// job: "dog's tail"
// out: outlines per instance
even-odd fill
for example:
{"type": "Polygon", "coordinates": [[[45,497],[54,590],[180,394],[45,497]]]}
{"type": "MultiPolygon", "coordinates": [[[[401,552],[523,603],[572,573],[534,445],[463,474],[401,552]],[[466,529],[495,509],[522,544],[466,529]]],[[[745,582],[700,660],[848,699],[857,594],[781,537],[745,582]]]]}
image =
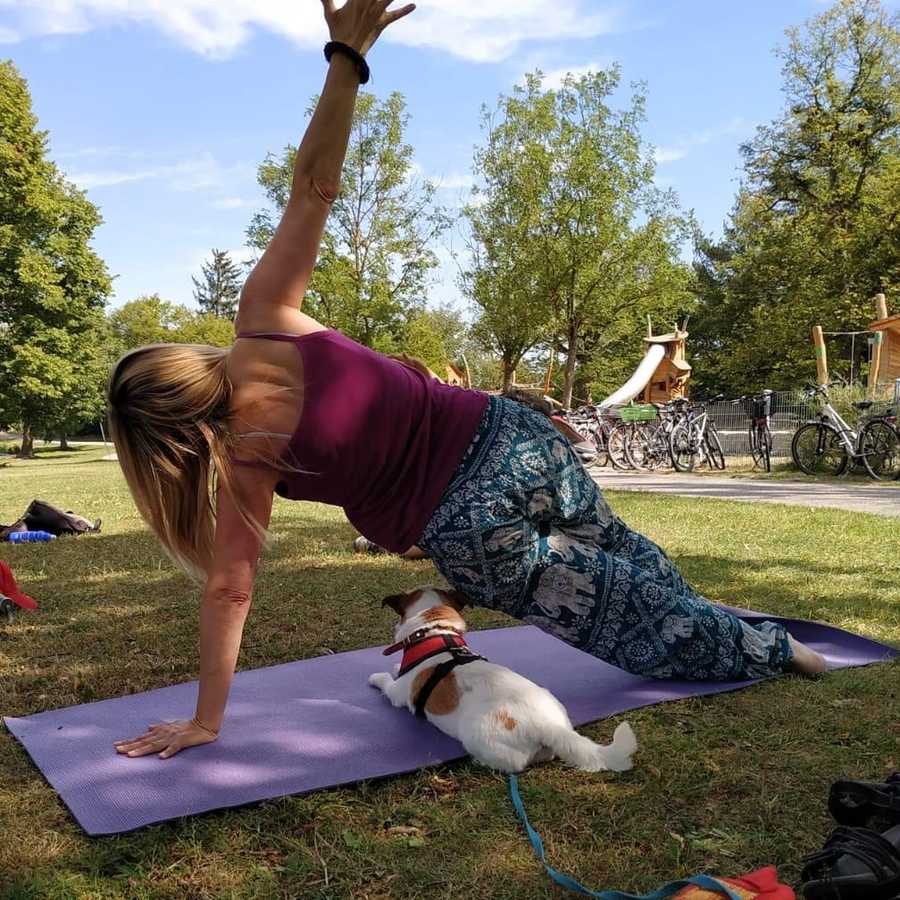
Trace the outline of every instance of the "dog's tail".
{"type": "Polygon", "coordinates": [[[601,745],[579,734],[575,730],[561,726],[549,726],[542,736],[542,742],[554,752],[563,761],[582,770],[592,772],[605,770],[616,771],[626,771],[632,767],[632,756],[637,749],[637,741],[630,725],[625,722],[616,727],[611,745],[601,745]]]}

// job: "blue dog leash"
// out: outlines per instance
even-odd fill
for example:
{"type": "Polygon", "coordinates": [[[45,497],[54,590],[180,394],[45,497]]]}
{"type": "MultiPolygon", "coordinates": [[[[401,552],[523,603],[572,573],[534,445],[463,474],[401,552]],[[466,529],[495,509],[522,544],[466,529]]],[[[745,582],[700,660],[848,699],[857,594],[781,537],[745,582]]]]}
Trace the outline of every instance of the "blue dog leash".
{"type": "Polygon", "coordinates": [[[518,783],[516,774],[509,774],[509,785],[512,802],[518,816],[524,826],[536,855],[552,880],[562,887],[577,893],[602,900],[664,900],[673,896],[682,888],[693,885],[715,893],[730,900],[742,899],[724,883],[705,875],[700,875],[672,882],[647,895],[636,895],[615,891],[592,891],[568,876],[557,871],[547,864],[543,844],[540,836],[531,826],[518,790],[518,783]]]}

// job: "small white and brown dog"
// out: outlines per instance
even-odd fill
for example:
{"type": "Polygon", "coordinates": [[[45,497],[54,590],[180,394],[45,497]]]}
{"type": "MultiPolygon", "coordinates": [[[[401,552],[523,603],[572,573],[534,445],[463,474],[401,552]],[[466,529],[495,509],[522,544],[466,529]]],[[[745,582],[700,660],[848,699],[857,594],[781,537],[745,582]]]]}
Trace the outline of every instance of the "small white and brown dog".
{"type": "Polygon", "coordinates": [[[483,765],[506,772],[520,772],[530,764],[558,758],[584,771],[627,771],[638,745],[630,725],[622,723],[615,729],[612,745],[602,746],[575,732],[564,707],[550,692],[506,667],[489,662],[468,649],[462,636],[467,627],[460,611],[468,601],[458,592],[428,587],[384,598],[383,605],[391,607],[401,618],[395,629],[395,643],[384,649],[385,656],[403,650],[403,659],[393,675],[387,672],[372,673],[367,682],[382,691],[395,707],[405,706],[463,744],[468,753],[483,765]]]}

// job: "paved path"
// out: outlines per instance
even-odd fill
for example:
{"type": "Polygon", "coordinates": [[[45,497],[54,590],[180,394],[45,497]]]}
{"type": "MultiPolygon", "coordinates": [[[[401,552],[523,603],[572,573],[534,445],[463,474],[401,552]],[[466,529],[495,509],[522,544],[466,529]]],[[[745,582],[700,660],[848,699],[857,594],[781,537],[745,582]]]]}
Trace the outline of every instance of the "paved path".
{"type": "Polygon", "coordinates": [[[900,489],[888,486],[815,482],[802,482],[777,479],[744,479],[709,476],[696,476],[674,473],[639,473],[615,470],[609,467],[596,467],[590,470],[601,487],[613,490],[643,491],[693,497],[729,499],[748,502],[766,502],[788,504],[810,507],[828,507],[900,517],[900,489]]]}

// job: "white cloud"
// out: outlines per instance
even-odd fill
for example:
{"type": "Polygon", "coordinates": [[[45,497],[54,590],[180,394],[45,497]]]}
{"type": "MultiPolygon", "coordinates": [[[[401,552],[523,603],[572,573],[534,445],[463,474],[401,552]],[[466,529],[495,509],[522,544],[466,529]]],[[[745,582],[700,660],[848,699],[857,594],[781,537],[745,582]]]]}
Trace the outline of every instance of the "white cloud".
{"type": "Polygon", "coordinates": [[[656,148],[654,153],[657,164],[663,164],[680,160],[686,157],[692,149],[708,144],[720,138],[747,131],[749,123],[741,117],[734,117],[722,125],[695,132],[677,141],[671,145],[656,148]]]}
{"type": "Polygon", "coordinates": [[[571,75],[576,80],[585,75],[603,70],[611,66],[612,60],[599,60],[575,67],[563,67],[544,73],[542,84],[545,89],[552,90],[557,90],[562,87],[563,82],[567,75],[571,75]]]}
{"type": "Polygon", "coordinates": [[[68,150],[54,151],[53,155],[55,159],[59,160],[64,159],[76,159],[90,157],[127,156],[135,158],[141,155],[139,152],[129,151],[120,146],[114,145],[108,145],[106,146],[91,146],[68,150]]]}
{"type": "MultiPolygon", "coordinates": [[[[134,23],[154,27],[198,53],[212,57],[227,56],[246,42],[257,29],[277,33],[304,47],[318,47],[327,39],[320,3],[313,0],[266,0],[180,0],[174,3],[169,0],[0,0],[0,8],[11,7],[16,11],[18,25],[25,36],[80,33],[111,25],[134,23]]],[[[481,0],[475,3],[461,3],[457,0],[419,0],[416,12],[387,31],[385,40],[410,46],[436,48],[472,61],[487,62],[505,59],[515,52],[523,42],[591,38],[614,31],[620,24],[621,14],[617,8],[597,9],[596,0],[481,0]]]]}
{"type": "Polygon", "coordinates": [[[679,160],[685,157],[688,151],[687,148],[683,147],[659,147],[655,149],[655,159],[658,164],[662,164],[679,160]]]}
{"type": "Polygon", "coordinates": [[[442,176],[437,176],[433,179],[438,188],[444,190],[469,190],[474,184],[474,175],[466,173],[451,173],[453,174],[442,176]]]}
{"type": "Polygon", "coordinates": [[[12,29],[3,25],[0,25],[0,43],[15,43],[22,39],[19,33],[12,29]]]}
{"type": "Polygon", "coordinates": [[[249,203],[240,197],[224,197],[214,203],[214,206],[219,209],[241,209],[250,205],[249,203]]]}
{"type": "Polygon", "coordinates": [[[207,152],[194,158],[172,163],[127,167],[122,166],[70,173],[66,176],[81,188],[89,190],[151,180],[165,182],[172,190],[187,191],[226,187],[236,179],[253,176],[253,167],[244,164],[224,165],[207,152]]]}

